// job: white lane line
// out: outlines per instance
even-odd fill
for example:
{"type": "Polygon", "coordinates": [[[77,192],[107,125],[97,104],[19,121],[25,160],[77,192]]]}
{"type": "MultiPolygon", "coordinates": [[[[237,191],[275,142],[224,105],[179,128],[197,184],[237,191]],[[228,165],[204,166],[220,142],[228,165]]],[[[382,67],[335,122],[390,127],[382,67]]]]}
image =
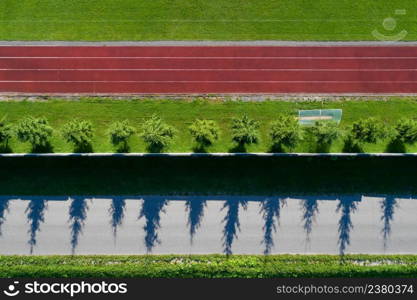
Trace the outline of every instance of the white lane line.
{"type": "Polygon", "coordinates": [[[313,56],[304,56],[286,57],[280,56],[275,57],[271,56],[267,57],[241,57],[233,56],[222,57],[218,56],[212,57],[194,57],[186,56],[188,57],[160,56],[137,56],[133,57],[131,56],[127,57],[121,56],[86,57],[64,57],[54,56],[48,57],[44,56],[40,57],[36,56],[0,56],[0,59],[101,59],[99,60],[106,59],[234,59],[263,59],[267,60],[274,59],[280,60],[287,59],[332,59],[336,60],[353,59],[363,60],[364,59],[374,59],[378,60],[393,59],[417,59],[417,56],[408,57],[359,57],[353,56],[339,57],[321,56],[323,57],[313,56]]]}
{"type": "Polygon", "coordinates": [[[316,81],[312,80],[306,81],[200,81],[155,81],[95,81],[59,81],[61,80],[53,81],[30,81],[24,80],[20,81],[16,81],[0,80],[1,83],[379,83],[383,84],[396,83],[417,83],[417,81],[337,81],[339,80],[331,81],[316,81]]]}
{"type": "Polygon", "coordinates": [[[309,68],[303,69],[283,69],[279,68],[275,69],[168,69],[154,68],[125,69],[97,69],[85,68],[87,69],[79,68],[75,69],[71,68],[69,69],[65,68],[59,69],[41,69],[37,68],[29,69],[28,68],[22,69],[10,69],[0,68],[0,71],[98,71],[102,72],[123,71],[129,72],[130,71],[153,71],[157,72],[162,71],[173,71],[177,72],[188,71],[219,71],[234,72],[247,71],[251,72],[266,71],[276,71],[278,72],[283,71],[294,72],[298,71],[319,72],[327,71],[342,72],[370,72],[383,71],[396,72],[413,71],[417,71],[417,69],[316,69],[318,68],[313,69],[309,68]]]}

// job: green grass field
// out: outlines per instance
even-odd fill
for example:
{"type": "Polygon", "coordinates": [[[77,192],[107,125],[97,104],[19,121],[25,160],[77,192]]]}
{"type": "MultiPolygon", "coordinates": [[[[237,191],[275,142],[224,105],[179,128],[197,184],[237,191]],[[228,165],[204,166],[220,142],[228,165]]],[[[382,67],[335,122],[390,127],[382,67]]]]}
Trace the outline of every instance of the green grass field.
{"type": "Polygon", "coordinates": [[[414,0],[336,0],[258,0],[254,1],[236,0],[155,0],[151,1],[141,0],[20,0],[1,0],[0,5],[0,40],[89,40],[94,41],[109,40],[322,40],[376,40],[371,31],[376,30],[389,38],[404,30],[409,31],[404,40],[417,40],[417,13],[414,0]],[[388,30],[383,27],[383,21],[389,17],[394,17],[398,24],[394,29],[388,30]],[[396,9],[406,9],[406,15],[395,15],[396,9]]]}
{"type": "MultiPolygon", "coordinates": [[[[25,116],[45,116],[56,130],[52,140],[53,152],[73,152],[73,147],[65,142],[60,133],[63,124],[74,118],[91,120],[95,128],[95,137],[93,141],[93,152],[115,152],[116,150],[111,144],[106,133],[108,127],[113,121],[128,119],[133,125],[139,129],[145,120],[155,113],[159,115],[179,131],[169,148],[165,149],[166,152],[192,152],[196,146],[188,130],[188,126],[197,118],[210,119],[218,121],[222,133],[219,140],[206,150],[210,152],[230,152],[236,145],[231,141],[230,127],[232,118],[240,115],[247,114],[261,123],[261,138],[259,143],[247,147],[247,152],[269,152],[271,147],[268,133],[271,123],[279,113],[287,113],[296,115],[299,109],[330,108],[343,108],[343,117],[340,127],[345,129],[355,120],[372,116],[380,119],[389,125],[393,125],[400,117],[417,118],[417,98],[391,98],[385,101],[346,100],[317,102],[308,101],[300,102],[278,101],[252,102],[234,101],[192,100],[109,100],[99,99],[82,99],[78,101],[57,100],[39,101],[0,101],[0,119],[7,114],[7,121],[13,124],[25,116]]],[[[146,152],[146,146],[137,134],[130,141],[130,152],[146,152]]],[[[386,152],[389,141],[384,141],[375,145],[365,145],[364,152],[386,152]]],[[[21,143],[14,138],[10,143],[11,151],[16,152],[30,152],[30,145],[21,143]]],[[[315,150],[311,142],[305,141],[292,151],[299,152],[311,152],[315,150]]],[[[343,137],[331,147],[330,152],[342,152],[344,146],[343,137]]],[[[406,147],[407,152],[417,152],[417,145],[406,147]]]]}
{"type": "Polygon", "coordinates": [[[162,256],[149,255],[145,256],[0,256],[0,277],[30,277],[34,278],[61,277],[77,277],[162,278],[265,278],[290,277],[417,277],[417,256],[411,255],[388,255],[384,256],[370,255],[346,255],[342,261],[339,256],[323,255],[273,255],[269,256],[241,255],[226,256],[218,255],[200,255],[184,256],[178,255],[162,256]]]}

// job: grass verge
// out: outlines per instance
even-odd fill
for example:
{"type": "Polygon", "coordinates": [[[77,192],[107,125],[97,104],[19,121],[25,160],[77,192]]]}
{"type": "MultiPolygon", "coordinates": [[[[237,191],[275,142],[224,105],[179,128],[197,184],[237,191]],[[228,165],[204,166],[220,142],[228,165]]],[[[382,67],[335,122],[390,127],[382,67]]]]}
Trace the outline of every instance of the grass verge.
{"type": "MultiPolygon", "coordinates": [[[[26,116],[31,115],[36,117],[45,116],[56,130],[52,139],[52,152],[74,152],[73,147],[65,142],[60,132],[64,124],[76,117],[81,119],[90,120],[93,124],[95,131],[92,148],[93,152],[113,152],[118,151],[111,144],[106,132],[109,125],[115,121],[129,120],[131,124],[140,129],[144,121],[154,114],[158,114],[168,123],[176,128],[179,132],[165,152],[193,152],[197,146],[193,141],[188,129],[191,123],[197,118],[215,120],[219,125],[221,132],[219,140],[205,150],[209,152],[229,152],[236,148],[236,144],[232,143],[230,128],[232,118],[246,114],[260,122],[260,143],[246,147],[247,152],[268,152],[272,149],[268,133],[271,125],[279,113],[292,114],[296,116],[299,109],[325,109],[338,108],[343,109],[343,117],[340,128],[347,128],[353,121],[371,116],[378,118],[389,125],[393,125],[400,117],[417,118],[417,99],[413,97],[407,98],[392,97],[379,101],[351,100],[325,101],[321,102],[303,101],[298,102],[280,101],[247,102],[239,101],[189,100],[115,100],[99,98],[90,99],[86,98],[75,101],[53,99],[46,101],[0,101],[0,120],[5,114],[8,122],[13,123],[26,116]]],[[[375,145],[365,145],[364,152],[393,152],[388,147],[389,141],[385,140],[375,145]]],[[[146,152],[146,146],[137,134],[129,142],[131,152],[146,152]]],[[[10,143],[10,152],[31,152],[30,145],[19,143],[15,137],[10,143]]],[[[295,148],[293,152],[315,152],[315,146],[306,139],[295,148]]],[[[328,150],[332,152],[343,152],[344,146],[344,139],[340,139],[328,150]]],[[[405,152],[417,152],[417,145],[405,147],[405,152]]]]}
{"type": "Polygon", "coordinates": [[[148,1],[126,0],[74,0],[70,1],[60,0],[2,0],[0,4],[0,40],[7,40],[126,40],[323,40],[377,40],[372,33],[376,29],[387,39],[393,38],[404,29],[407,33],[405,40],[417,40],[417,29],[415,0],[338,0],[282,0],[278,1],[266,0],[249,1],[237,0],[214,0],[210,1],[200,0],[158,0],[148,1]],[[389,17],[394,17],[397,23],[392,27],[393,21],[383,21],[389,17]],[[404,9],[406,14],[396,14],[397,9],[404,9]]]}
{"type": "Polygon", "coordinates": [[[158,256],[152,255],[144,256],[0,256],[0,277],[27,277],[36,278],[59,277],[81,277],[156,278],[247,278],[310,277],[417,277],[417,256],[413,255],[346,255],[342,260],[339,256],[323,255],[276,255],[266,256],[244,255],[235,255],[227,257],[220,255],[193,255],[189,256],[171,255],[158,256]]]}

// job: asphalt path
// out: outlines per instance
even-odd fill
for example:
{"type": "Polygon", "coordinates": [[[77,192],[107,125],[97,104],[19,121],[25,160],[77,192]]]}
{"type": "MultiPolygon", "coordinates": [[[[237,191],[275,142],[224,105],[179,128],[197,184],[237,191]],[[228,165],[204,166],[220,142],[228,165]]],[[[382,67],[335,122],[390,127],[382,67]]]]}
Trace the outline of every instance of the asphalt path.
{"type": "Polygon", "coordinates": [[[301,254],[318,253],[328,254],[349,253],[415,253],[417,248],[417,220],[414,215],[417,210],[417,200],[403,197],[375,197],[345,196],[341,197],[272,197],[159,197],[129,198],[103,197],[93,199],[82,197],[23,198],[16,201],[6,197],[0,198],[2,209],[0,247],[0,254],[142,254],[146,253],[169,254],[239,253],[244,254],[277,253],[297,253],[301,254]]]}

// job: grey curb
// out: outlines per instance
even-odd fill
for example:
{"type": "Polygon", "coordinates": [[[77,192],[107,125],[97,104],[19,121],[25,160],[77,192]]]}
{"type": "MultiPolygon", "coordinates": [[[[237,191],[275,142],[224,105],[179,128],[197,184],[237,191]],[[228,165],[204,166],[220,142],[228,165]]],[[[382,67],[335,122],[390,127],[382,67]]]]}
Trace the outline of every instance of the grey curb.
{"type": "Polygon", "coordinates": [[[12,153],[10,154],[0,154],[0,158],[38,157],[417,157],[417,153],[38,153],[12,153]]]}
{"type": "MultiPolygon", "coordinates": [[[[322,195],[318,197],[314,195],[291,194],[273,195],[249,195],[245,196],[237,195],[207,195],[202,196],[190,195],[141,195],[136,195],[50,195],[46,196],[30,195],[0,195],[0,200],[42,200],[65,201],[71,200],[77,198],[82,198],[90,200],[111,199],[136,200],[145,198],[149,200],[164,200],[173,201],[194,200],[198,200],[221,201],[227,199],[234,199],[238,200],[240,199],[248,201],[262,201],[266,199],[276,198],[285,199],[289,198],[294,199],[312,199],[324,201],[328,200],[332,201],[338,198],[337,195],[322,195]]],[[[389,196],[384,194],[350,194],[348,195],[343,195],[344,199],[348,198],[348,197],[355,201],[361,201],[356,198],[363,197],[383,198],[389,196]]],[[[415,195],[406,194],[402,195],[396,195],[396,198],[407,199],[415,199],[415,195]]]]}
{"type": "Polygon", "coordinates": [[[102,41],[98,42],[90,41],[0,41],[0,46],[332,46],[330,47],[339,46],[417,46],[417,41],[288,41],[266,40],[242,41],[212,41],[208,40],[192,41],[179,41],[168,40],[164,41],[102,41]]]}
{"type": "Polygon", "coordinates": [[[258,93],[191,93],[187,94],[181,93],[159,93],[155,94],[143,93],[34,93],[0,92],[0,101],[6,101],[15,99],[36,98],[46,100],[47,98],[76,99],[90,97],[99,98],[101,97],[115,99],[141,99],[145,98],[160,99],[173,99],[171,100],[194,98],[200,97],[207,98],[217,98],[221,97],[226,99],[235,100],[257,101],[278,99],[279,100],[297,99],[313,101],[321,101],[325,98],[339,98],[352,97],[376,99],[386,97],[415,97],[417,93],[370,93],[271,93],[262,94],[258,93]]]}

